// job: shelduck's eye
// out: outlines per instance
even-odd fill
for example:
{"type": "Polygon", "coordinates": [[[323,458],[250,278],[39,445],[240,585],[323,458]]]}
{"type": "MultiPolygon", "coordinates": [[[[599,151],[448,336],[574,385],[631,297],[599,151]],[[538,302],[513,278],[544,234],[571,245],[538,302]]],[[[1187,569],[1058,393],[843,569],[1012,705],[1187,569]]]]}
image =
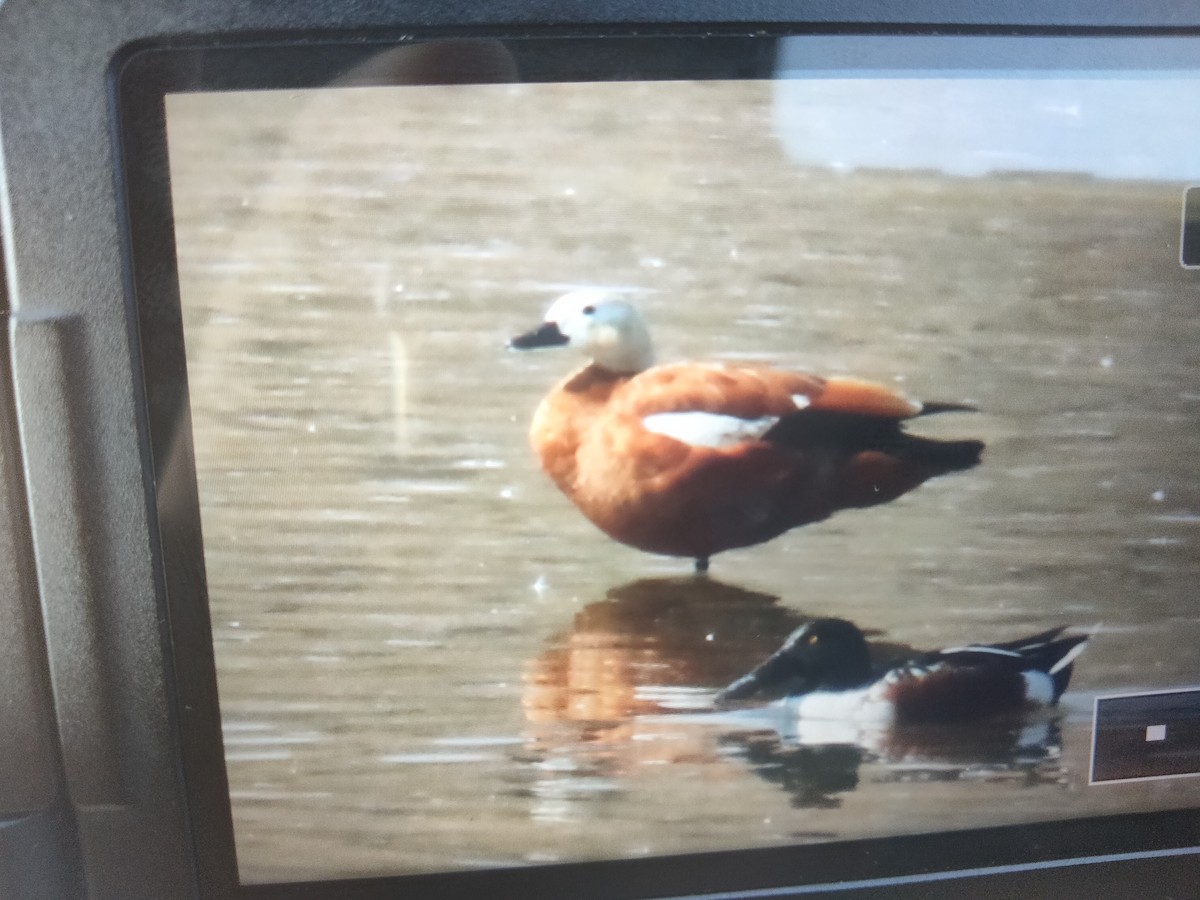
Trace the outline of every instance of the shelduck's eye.
{"type": "Polygon", "coordinates": [[[816,645],[819,641],[819,636],[816,634],[811,634],[807,639],[806,643],[810,645],[816,645]]]}
{"type": "Polygon", "coordinates": [[[595,306],[591,305],[588,305],[582,308],[582,313],[586,315],[591,315],[595,313],[595,306]]]}

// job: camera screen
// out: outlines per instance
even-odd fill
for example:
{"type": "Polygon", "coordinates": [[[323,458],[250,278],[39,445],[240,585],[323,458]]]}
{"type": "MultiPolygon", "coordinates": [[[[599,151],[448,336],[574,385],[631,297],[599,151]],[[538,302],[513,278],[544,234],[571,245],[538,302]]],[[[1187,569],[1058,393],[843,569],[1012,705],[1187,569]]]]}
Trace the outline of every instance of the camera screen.
{"type": "Polygon", "coordinates": [[[189,394],[226,762],[241,880],[254,883],[467,870],[840,841],[1197,806],[1200,768],[1200,622],[1194,596],[1200,573],[1200,273],[1185,264],[1188,188],[1200,182],[1197,71],[813,71],[782,41],[774,78],[521,82],[498,49],[463,84],[421,83],[435,53],[402,47],[379,66],[395,84],[169,94],[166,120],[189,394]],[[757,694],[725,689],[772,657],[791,634],[802,651],[795,671],[757,694]]]}

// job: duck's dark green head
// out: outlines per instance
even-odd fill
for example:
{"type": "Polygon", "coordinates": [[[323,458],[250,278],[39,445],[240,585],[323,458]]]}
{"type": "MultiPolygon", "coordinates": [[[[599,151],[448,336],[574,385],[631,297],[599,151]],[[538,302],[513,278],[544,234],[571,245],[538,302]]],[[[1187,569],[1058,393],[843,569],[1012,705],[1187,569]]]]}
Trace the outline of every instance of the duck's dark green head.
{"type": "Polygon", "coordinates": [[[769,700],[801,695],[817,690],[844,690],[862,686],[871,680],[872,670],[867,643],[861,631],[851,622],[833,617],[814,620],[794,631],[777,651],[751,672],[735,681],[718,693],[715,702],[719,705],[733,701],[750,699],[769,700]]]}

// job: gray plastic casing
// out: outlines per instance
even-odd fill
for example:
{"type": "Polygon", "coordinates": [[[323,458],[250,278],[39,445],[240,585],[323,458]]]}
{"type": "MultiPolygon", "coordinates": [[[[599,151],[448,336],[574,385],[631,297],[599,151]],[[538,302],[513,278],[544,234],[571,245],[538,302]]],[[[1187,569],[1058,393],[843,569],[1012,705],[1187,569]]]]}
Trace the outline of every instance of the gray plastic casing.
{"type": "Polygon", "coordinates": [[[506,2],[297,2],[293,0],[108,0],[6,0],[0,7],[0,218],[3,229],[0,350],[0,798],[0,898],[154,900],[200,896],[195,868],[196,836],[190,827],[172,704],[171,651],[155,550],[153,481],[145,438],[136,329],[123,242],[122,186],[115,166],[113,68],[123,48],[137,41],[204,43],[224,34],[325,35],[385,28],[391,34],[428,27],[503,31],[530,25],[595,31],[597,26],[640,24],[790,24],[1123,27],[1199,27],[1200,4],[1167,1],[1101,5],[1069,2],[760,2],[574,3],[522,0],[506,2]]]}

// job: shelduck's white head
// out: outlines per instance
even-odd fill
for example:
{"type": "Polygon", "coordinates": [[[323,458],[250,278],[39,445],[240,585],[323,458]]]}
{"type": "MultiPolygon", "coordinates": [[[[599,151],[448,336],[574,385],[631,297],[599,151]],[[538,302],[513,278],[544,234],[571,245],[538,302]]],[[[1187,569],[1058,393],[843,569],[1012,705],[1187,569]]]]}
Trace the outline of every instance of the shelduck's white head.
{"type": "Polygon", "coordinates": [[[633,374],[649,368],[653,363],[653,350],[649,334],[643,319],[635,307],[602,290],[589,288],[572,291],[558,298],[547,310],[543,324],[537,329],[512,339],[508,345],[515,349],[568,345],[581,349],[598,366],[614,373],[633,374]]]}

